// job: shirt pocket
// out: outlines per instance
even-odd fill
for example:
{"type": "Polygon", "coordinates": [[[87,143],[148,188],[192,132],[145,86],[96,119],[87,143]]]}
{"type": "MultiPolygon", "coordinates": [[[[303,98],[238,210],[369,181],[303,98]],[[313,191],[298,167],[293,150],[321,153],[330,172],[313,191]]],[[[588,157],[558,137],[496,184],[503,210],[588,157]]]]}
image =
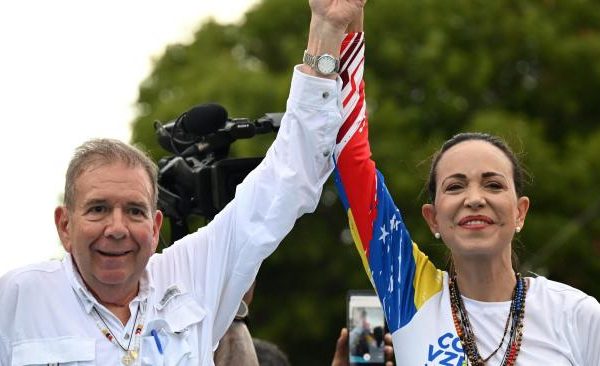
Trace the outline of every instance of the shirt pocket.
{"type": "Polygon", "coordinates": [[[95,365],[95,340],[91,339],[84,339],[72,337],[62,337],[58,338],[29,340],[20,342],[14,345],[12,349],[12,359],[11,366],[40,365],[47,365],[58,364],[66,366],[88,366],[95,365]]]}
{"type": "Polygon", "coordinates": [[[169,331],[175,333],[185,333],[190,327],[199,323],[206,317],[206,311],[190,294],[183,294],[174,299],[170,307],[164,309],[162,315],[169,331]]]}
{"type": "Polygon", "coordinates": [[[206,315],[206,311],[190,296],[184,294],[174,299],[170,305],[158,313],[157,319],[149,321],[142,336],[142,365],[163,366],[186,365],[194,365],[198,364],[198,357],[197,352],[190,342],[189,332],[191,328],[198,327],[206,315]],[[155,334],[151,334],[153,330],[155,334]]]}

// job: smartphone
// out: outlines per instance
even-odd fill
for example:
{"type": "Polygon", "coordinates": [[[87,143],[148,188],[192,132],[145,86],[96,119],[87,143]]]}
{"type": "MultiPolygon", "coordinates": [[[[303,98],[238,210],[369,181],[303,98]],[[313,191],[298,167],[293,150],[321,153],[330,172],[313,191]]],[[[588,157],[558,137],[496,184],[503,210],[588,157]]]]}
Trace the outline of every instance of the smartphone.
{"type": "Polygon", "coordinates": [[[385,360],[384,355],[384,344],[383,339],[384,335],[387,331],[383,310],[379,299],[373,290],[349,290],[347,298],[347,326],[349,334],[348,340],[349,358],[349,364],[365,366],[370,365],[384,365],[385,360]]]}

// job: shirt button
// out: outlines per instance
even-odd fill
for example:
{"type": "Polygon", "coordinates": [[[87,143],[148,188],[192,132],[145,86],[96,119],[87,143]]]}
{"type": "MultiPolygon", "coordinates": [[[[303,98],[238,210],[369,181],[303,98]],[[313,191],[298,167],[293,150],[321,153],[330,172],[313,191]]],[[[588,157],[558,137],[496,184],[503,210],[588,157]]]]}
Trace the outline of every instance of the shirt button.
{"type": "Polygon", "coordinates": [[[128,334],[127,332],[124,336],[125,341],[126,340],[130,338],[129,332],[128,334]]]}
{"type": "Polygon", "coordinates": [[[323,92],[322,94],[322,98],[324,99],[327,99],[329,96],[330,95],[329,92],[325,91],[327,92],[323,92]]]}
{"type": "Polygon", "coordinates": [[[330,151],[329,150],[325,150],[322,154],[324,157],[328,157],[330,155],[330,151]]]}

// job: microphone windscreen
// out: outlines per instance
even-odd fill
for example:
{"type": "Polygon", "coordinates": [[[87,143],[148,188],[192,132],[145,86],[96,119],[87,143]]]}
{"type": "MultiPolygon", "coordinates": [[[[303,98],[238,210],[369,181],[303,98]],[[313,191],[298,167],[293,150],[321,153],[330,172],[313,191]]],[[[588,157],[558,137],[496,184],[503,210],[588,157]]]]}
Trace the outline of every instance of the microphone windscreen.
{"type": "Polygon", "coordinates": [[[181,121],[184,130],[188,133],[198,136],[204,136],[215,132],[224,127],[228,117],[228,114],[224,107],[218,104],[213,103],[209,103],[196,106],[187,111],[181,121]]]}

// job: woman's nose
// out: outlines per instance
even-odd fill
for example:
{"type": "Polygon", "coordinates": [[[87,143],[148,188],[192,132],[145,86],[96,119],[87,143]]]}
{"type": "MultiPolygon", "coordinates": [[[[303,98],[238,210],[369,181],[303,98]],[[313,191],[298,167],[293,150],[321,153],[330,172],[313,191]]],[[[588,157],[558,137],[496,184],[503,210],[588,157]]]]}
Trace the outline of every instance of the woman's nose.
{"type": "Polygon", "coordinates": [[[485,206],[486,204],[485,198],[483,196],[477,189],[472,189],[468,191],[467,196],[465,199],[465,206],[470,208],[473,209],[479,209],[485,206]]]}

